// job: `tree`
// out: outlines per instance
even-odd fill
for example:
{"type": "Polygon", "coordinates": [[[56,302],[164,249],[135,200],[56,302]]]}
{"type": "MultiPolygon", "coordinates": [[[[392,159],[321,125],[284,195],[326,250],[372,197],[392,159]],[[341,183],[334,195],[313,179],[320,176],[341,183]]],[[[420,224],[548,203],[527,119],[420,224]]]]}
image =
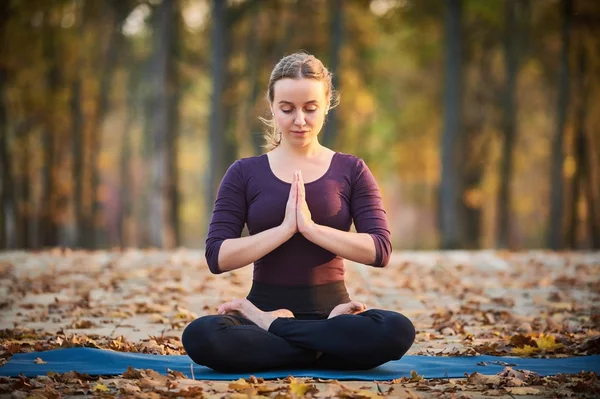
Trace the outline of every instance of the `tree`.
{"type": "MultiPolygon", "coordinates": [[[[8,248],[9,238],[8,234],[11,222],[16,212],[16,205],[12,193],[14,189],[13,184],[13,176],[9,154],[8,129],[5,94],[5,83],[7,79],[8,71],[4,63],[0,62],[0,202],[1,206],[0,223],[0,249],[4,248],[8,248]]],[[[6,33],[10,9],[8,1],[0,3],[0,58],[6,56],[3,45],[7,37],[6,33]]]]}
{"type": "MultiPolygon", "coordinates": [[[[333,75],[333,86],[339,91],[340,54],[343,40],[344,24],[344,3],[340,0],[334,0],[330,2],[330,17],[332,21],[329,35],[330,39],[329,62],[329,68],[333,75]]],[[[333,146],[335,142],[338,131],[338,124],[336,110],[330,110],[327,118],[327,122],[324,128],[323,142],[325,146],[333,146]]]]}
{"type": "Polygon", "coordinates": [[[462,245],[463,237],[461,218],[459,213],[460,191],[459,161],[457,154],[461,141],[461,89],[462,85],[461,70],[462,51],[461,34],[461,0],[448,0],[445,25],[446,33],[445,51],[444,104],[444,125],[441,144],[442,156],[442,175],[440,195],[440,213],[441,247],[445,249],[458,248],[462,245]]]}
{"type": "Polygon", "coordinates": [[[227,3],[219,0],[213,0],[212,7],[211,56],[212,91],[211,100],[211,109],[209,125],[209,146],[210,150],[209,171],[209,176],[206,195],[208,207],[208,214],[212,213],[212,205],[216,197],[216,193],[220,181],[225,171],[224,149],[225,145],[225,124],[224,120],[222,95],[225,87],[225,76],[227,65],[227,29],[226,25],[227,15],[227,3]]]}
{"type": "Polygon", "coordinates": [[[561,32],[562,47],[560,59],[559,83],[558,94],[556,128],[552,146],[550,184],[551,188],[550,199],[551,208],[549,217],[547,243],[549,248],[556,250],[563,246],[562,228],[563,224],[563,186],[564,188],[563,175],[564,153],[563,154],[564,136],[568,108],[569,86],[569,65],[570,39],[572,12],[572,0],[561,0],[563,22],[561,32]]]}
{"type": "Polygon", "coordinates": [[[500,174],[500,186],[498,194],[498,225],[497,247],[505,248],[510,246],[510,237],[511,193],[511,184],[513,172],[513,159],[517,125],[516,118],[517,107],[515,93],[522,54],[519,44],[524,39],[522,15],[526,13],[525,9],[530,5],[527,1],[505,1],[505,29],[504,46],[506,83],[503,95],[503,141],[500,174]]]}
{"type": "Polygon", "coordinates": [[[176,190],[176,144],[178,125],[178,116],[177,87],[174,57],[179,19],[178,15],[179,11],[177,0],[163,0],[156,10],[155,19],[155,49],[150,70],[151,86],[149,103],[151,108],[150,137],[153,143],[152,156],[150,160],[151,190],[149,209],[149,234],[150,244],[156,247],[173,248],[177,245],[176,220],[176,205],[177,201],[176,190]]]}

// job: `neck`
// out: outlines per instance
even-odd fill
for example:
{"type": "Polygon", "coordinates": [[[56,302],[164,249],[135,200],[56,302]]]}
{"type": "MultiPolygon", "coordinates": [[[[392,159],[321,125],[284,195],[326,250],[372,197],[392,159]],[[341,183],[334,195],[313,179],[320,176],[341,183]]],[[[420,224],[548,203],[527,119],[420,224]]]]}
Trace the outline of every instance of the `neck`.
{"type": "Polygon", "coordinates": [[[291,157],[296,158],[311,158],[316,156],[322,152],[324,148],[318,141],[316,138],[311,143],[305,146],[294,146],[284,140],[278,147],[280,151],[291,157]]]}

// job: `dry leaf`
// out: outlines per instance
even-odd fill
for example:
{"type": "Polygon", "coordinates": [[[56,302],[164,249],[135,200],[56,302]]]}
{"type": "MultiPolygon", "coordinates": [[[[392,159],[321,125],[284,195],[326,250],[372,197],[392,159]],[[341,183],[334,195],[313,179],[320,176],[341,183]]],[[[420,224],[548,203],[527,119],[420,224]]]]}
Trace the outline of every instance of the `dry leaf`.
{"type": "Polygon", "coordinates": [[[539,350],[539,348],[530,346],[528,345],[523,346],[525,347],[519,348],[514,348],[512,349],[512,353],[519,356],[530,356],[533,354],[537,353],[539,350]]]}
{"type": "Polygon", "coordinates": [[[423,380],[423,376],[420,376],[415,370],[411,370],[411,373],[410,382],[418,382],[422,380],[423,380]]]}
{"type": "Polygon", "coordinates": [[[228,386],[229,388],[239,392],[240,391],[244,391],[252,387],[252,385],[242,378],[241,378],[236,381],[231,382],[228,386]]]}
{"type": "Polygon", "coordinates": [[[564,345],[556,342],[556,338],[554,336],[548,335],[540,335],[540,337],[535,340],[537,344],[538,348],[548,351],[553,351],[564,347],[564,345]]]}
{"type": "Polygon", "coordinates": [[[109,392],[110,390],[107,386],[101,383],[98,383],[94,385],[93,391],[105,392],[109,392]]]}
{"type": "Polygon", "coordinates": [[[510,394],[515,395],[536,395],[540,393],[540,390],[536,388],[530,387],[507,387],[504,389],[510,393],[510,394]]]}
{"type": "Polygon", "coordinates": [[[308,393],[316,393],[320,391],[316,388],[314,384],[307,384],[300,382],[293,378],[292,378],[289,385],[290,392],[298,397],[304,397],[308,393]]]}

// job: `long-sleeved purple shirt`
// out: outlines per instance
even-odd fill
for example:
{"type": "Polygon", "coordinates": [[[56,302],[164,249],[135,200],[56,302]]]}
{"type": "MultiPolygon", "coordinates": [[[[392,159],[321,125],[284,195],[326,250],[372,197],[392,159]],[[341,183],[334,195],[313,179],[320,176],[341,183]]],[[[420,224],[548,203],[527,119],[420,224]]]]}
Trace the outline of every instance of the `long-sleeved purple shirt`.
{"type": "MultiPolygon", "coordinates": [[[[218,263],[219,250],[224,240],[240,237],[246,223],[250,235],[278,226],[283,222],[291,184],[283,181],[274,175],[270,167],[267,154],[238,160],[229,167],[219,188],[206,242],[206,257],[209,268],[215,274],[221,273],[218,263]]],[[[353,221],[357,232],[369,234],[375,241],[376,259],[372,266],[381,267],[387,265],[392,250],[386,216],[377,184],[371,172],[363,160],[353,155],[336,152],[326,173],[315,181],[305,183],[306,200],[314,222],[344,231],[349,231],[353,221]]],[[[290,240],[254,262],[254,281],[269,284],[291,286],[308,286],[336,282],[344,279],[344,263],[341,257],[309,241],[301,233],[296,233],[290,240]]]]}

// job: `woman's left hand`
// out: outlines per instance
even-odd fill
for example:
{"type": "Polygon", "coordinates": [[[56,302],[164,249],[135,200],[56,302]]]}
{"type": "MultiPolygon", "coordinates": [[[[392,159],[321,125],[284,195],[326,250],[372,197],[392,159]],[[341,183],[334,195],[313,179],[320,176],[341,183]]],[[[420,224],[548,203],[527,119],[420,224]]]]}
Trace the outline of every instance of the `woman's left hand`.
{"type": "Polygon", "coordinates": [[[301,171],[296,171],[297,175],[296,184],[298,184],[297,191],[297,205],[296,209],[297,215],[296,215],[298,231],[302,234],[306,233],[316,225],[312,220],[312,216],[309,209],[306,201],[305,190],[304,182],[302,176],[301,171]]]}

